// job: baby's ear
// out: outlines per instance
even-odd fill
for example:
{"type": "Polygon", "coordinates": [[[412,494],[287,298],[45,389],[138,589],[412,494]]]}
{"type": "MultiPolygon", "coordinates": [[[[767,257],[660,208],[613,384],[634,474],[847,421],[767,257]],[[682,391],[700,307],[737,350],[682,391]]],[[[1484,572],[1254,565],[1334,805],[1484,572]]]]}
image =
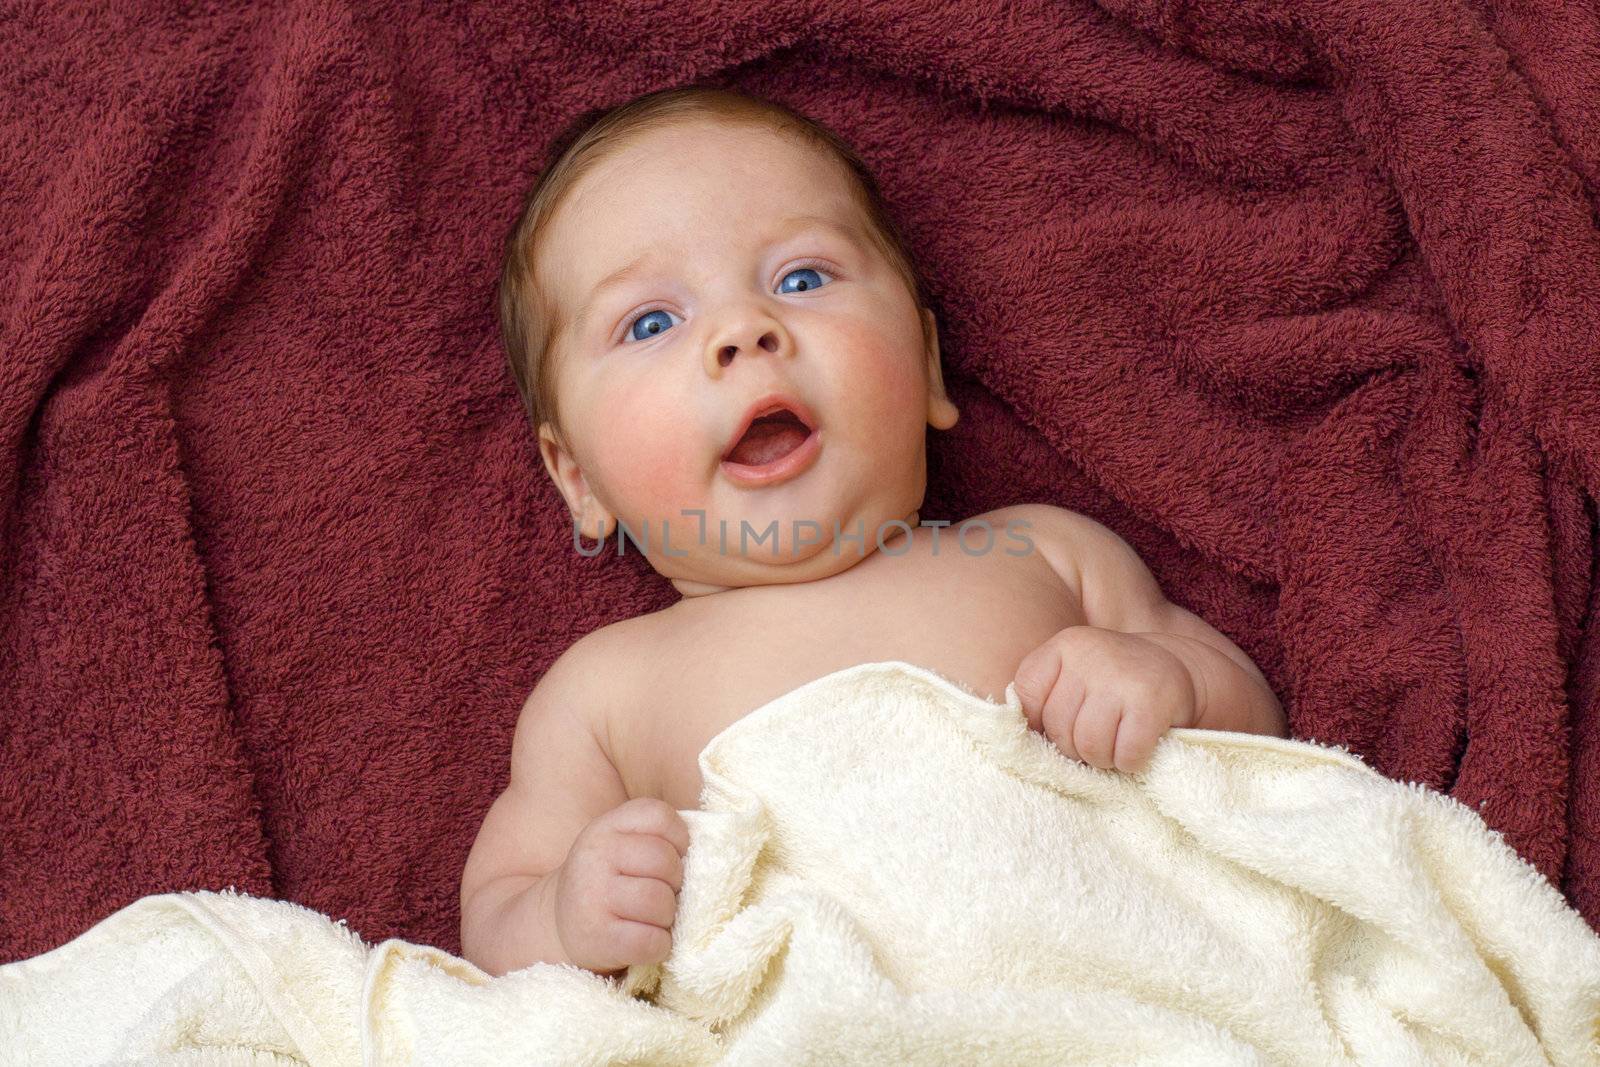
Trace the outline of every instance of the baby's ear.
{"type": "Polygon", "coordinates": [[[616,527],[616,518],[594,495],[582,471],[559,435],[548,421],[540,425],[539,434],[540,453],[546,469],[565,501],[581,535],[590,540],[605,540],[616,527]]]}
{"type": "Polygon", "coordinates": [[[960,412],[949,399],[944,389],[936,320],[932,311],[924,307],[921,311],[926,348],[927,368],[929,390],[928,423],[937,429],[947,430],[956,424],[960,412]]]}

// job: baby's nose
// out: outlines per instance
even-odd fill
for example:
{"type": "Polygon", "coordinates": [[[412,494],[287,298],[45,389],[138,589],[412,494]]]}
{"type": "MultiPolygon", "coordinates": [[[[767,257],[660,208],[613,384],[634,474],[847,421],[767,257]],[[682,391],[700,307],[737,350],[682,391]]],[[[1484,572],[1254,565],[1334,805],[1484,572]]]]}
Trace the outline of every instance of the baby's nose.
{"type": "MultiPolygon", "coordinates": [[[[779,342],[775,330],[768,330],[760,335],[755,344],[767,352],[776,352],[779,346],[779,342]]],[[[739,350],[739,345],[732,343],[728,343],[720,346],[717,353],[719,365],[725,367],[731,363],[739,350]]]]}

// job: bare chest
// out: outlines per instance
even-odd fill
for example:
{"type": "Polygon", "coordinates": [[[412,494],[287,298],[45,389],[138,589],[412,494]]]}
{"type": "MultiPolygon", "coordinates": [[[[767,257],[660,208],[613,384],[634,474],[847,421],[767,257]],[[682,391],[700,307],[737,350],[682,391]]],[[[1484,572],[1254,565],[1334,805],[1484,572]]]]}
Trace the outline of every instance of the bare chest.
{"type": "Polygon", "coordinates": [[[1076,594],[1042,555],[925,553],[919,558],[880,559],[875,556],[826,581],[734,591],[679,605],[640,633],[649,644],[633,699],[613,713],[608,729],[612,757],[631,797],[654,796],[685,810],[697,808],[702,783],[697,756],[714,736],[743,716],[804,683],[859,663],[900,660],[926,667],[988,699],[1000,701],[1022,658],[1055,632],[1085,622],[1076,594]]]}

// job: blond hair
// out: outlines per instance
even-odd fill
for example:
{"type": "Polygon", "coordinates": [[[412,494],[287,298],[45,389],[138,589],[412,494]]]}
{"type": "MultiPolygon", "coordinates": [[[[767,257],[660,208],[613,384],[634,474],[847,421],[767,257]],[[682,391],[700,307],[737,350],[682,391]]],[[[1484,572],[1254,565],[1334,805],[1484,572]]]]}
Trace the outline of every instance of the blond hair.
{"type": "Polygon", "coordinates": [[[638,134],[682,119],[699,116],[768,127],[785,134],[796,135],[839,161],[853,178],[852,192],[868,223],[868,235],[904,281],[918,309],[926,305],[925,289],[914,261],[887,208],[876,180],[861,157],[833,131],[781,104],[742,92],[714,87],[690,86],[655,91],[614,107],[595,107],[579,114],[560,131],[548,151],[546,166],[532,185],[507,236],[498,287],[499,324],[508,364],[535,434],[546,421],[562,437],[560,413],[556,403],[552,343],[564,324],[535,277],[534,258],[538,243],[565,194],[598,163],[638,134]]]}

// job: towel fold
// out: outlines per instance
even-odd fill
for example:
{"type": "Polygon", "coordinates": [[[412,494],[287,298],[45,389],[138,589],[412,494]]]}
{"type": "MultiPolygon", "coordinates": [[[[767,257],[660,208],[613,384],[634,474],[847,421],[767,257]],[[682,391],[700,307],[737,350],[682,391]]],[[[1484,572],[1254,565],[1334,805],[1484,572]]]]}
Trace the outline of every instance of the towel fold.
{"type": "Polygon", "coordinates": [[[304,907],[234,893],[182,893],[142,898],[57,950],[0,968],[0,1045],[44,1065],[214,1054],[216,1063],[438,1063],[869,1064],[876,1063],[1600,1065],[1600,940],[1548,882],[1467,807],[1428,788],[1384,778],[1346,751],[1318,744],[1218,731],[1171,730],[1140,775],[1101,770],[1070,759],[1028,726],[1013,688],[996,704],[914,664],[894,661],[853,666],[796,688],[729,726],[701,752],[702,809],[683,813],[691,831],[671,957],[610,982],[578,968],[538,964],[496,979],[442,950],[391,939],[369,948],[351,931],[304,907]]]}
{"type": "Polygon", "coordinates": [[[1128,541],[1171,597],[1235,640],[1274,684],[1299,736],[1344,746],[1393,779],[1423,782],[1474,808],[1600,928],[1600,59],[1596,5],[1568,0],[807,0],[413,2],[314,0],[279,3],[8,3],[0,27],[0,641],[0,965],[49,951],[144,895],[232,886],[344,917],[364,935],[460,948],[454,902],[471,835],[503,786],[517,708],[578,635],[680,599],[637,552],[583,557],[508,374],[491,298],[504,236],[558,131],[581,111],[686,83],[732,86],[783,101],[835,129],[869,165],[921,271],[959,423],[930,437],[924,518],[954,521],[1025,501],[1058,504],[1098,519],[1128,541]]]}

